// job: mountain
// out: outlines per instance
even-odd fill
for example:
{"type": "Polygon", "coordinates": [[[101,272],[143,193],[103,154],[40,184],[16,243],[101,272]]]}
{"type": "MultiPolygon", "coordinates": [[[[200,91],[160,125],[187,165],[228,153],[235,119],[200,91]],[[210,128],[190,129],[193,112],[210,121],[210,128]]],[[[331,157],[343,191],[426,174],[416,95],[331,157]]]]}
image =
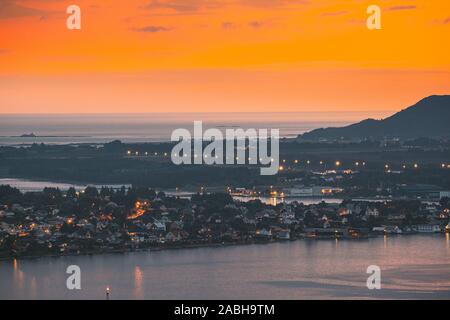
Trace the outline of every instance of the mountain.
{"type": "Polygon", "coordinates": [[[345,127],[335,128],[322,128],[311,131],[299,136],[299,141],[315,141],[324,140],[328,141],[343,140],[355,140],[372,139],[389,138],[410,139],[423,137],[430,138],[437,138],[450,137],[450,94],[443,96],[430,96],[420,101],[416,104],[385,119],[381,120],[368,119],[345,127]]]}

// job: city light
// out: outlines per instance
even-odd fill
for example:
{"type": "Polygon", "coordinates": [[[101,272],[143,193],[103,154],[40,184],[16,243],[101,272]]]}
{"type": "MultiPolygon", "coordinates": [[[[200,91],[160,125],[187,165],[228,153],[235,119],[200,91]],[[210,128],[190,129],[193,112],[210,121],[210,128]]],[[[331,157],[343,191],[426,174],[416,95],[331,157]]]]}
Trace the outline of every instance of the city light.
{"type": "Polygon", "coordinates": [[[335,164],[337,167],[341,165],[341,162],[340,161],[336,161],[335,164]]]}

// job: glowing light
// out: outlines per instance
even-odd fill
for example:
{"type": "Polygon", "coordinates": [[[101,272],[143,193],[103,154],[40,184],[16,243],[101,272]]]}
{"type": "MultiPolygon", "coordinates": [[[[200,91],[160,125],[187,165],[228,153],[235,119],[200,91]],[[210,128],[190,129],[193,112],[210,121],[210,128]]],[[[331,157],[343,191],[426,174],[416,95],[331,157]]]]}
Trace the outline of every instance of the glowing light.
{"type": "Polygon", "coordinates": [[[417,168],[419,167],[418,164],[414,164],[414,168],[418,169],[417,168]]]}
{"type": "Polygon", "coordinates": [[[300,161],[296,160],[294,162],[295,164],[299,164],[297,163],[300,161]]]}
{"type": "Polygon", "coordinates": [[[341,162],[340,161],[336,161],[335,164],[336,166],[340,166],[341,164],[341,162]]]}
{"type": "Polygon", "coordinates": [[[279,171],[283,171],[284,169],[283,165],[282,167],[281,165],[279,168],[279,171]]]}

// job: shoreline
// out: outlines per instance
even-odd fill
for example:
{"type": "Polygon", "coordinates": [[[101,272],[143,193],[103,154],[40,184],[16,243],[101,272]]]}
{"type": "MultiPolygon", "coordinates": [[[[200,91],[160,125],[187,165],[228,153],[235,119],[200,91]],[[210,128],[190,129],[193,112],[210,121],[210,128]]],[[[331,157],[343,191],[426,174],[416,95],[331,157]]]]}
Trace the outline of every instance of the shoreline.
{"type": "MultiPolygon", "coordinates": [[[[117,254],[148,252],[155,252],[177,250],[183,250],[207,248],[234,247],[253,245],[263,245],[279,243],[295,242],[304,240],[307,241],[366,241],[372,239],[379,238],[383,235],[372,234],[367,237],[355,238],[312,238],[304,236],[288,240],[279,240],[275,239],[269,240],[257,240],[237,242],[216,243],[196,244],[181,244],[170,246],[127,249],[117,249],[93,251],[76,253],[60,254],[29,255],[25,256],[0,257],[0,261],[25,261],[36,260],[44,258],[51,258],[72,257],[117,254]]],[[[445,232],[441,233],[419,233],[397,234],[390,234],[389,237],[414,236],[432,236],[445,235],[445,232]]]]}

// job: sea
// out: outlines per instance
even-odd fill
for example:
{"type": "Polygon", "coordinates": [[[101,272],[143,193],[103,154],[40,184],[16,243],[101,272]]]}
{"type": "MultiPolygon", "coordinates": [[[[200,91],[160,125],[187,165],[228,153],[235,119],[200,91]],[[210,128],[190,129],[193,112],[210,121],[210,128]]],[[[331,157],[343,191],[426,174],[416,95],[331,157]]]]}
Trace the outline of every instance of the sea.
{"type": "Polygon", "coordinates": [[[286,299],[290,300],[299,299],[450,299],[450,239],[448,234],[381,237],[364,240],[301,240],[267,244],[230,246],[107,254],[87,256],[48,257],[37,259],[0,261],[0,299],[106,299],[105,288],[110,287],[109,299],[197,299],[202,300],[221,299],[286,299]],[[66,272],[70,265],[79,266],[81,273],[81,290],[69,290],[65,284],[69,276],[66,272]],[[372,265],[380,268],[381,289],[368,289],[367,280],[370,275],[366,272],[372,265]]]}
{"type": "MultiPolygon", "coordinates": [[[[263,244],[194,248],[171,250],[88,255],[0,261],[0,299],[106,299],[105,288],[110,287],[109,299],[310,299],[450,299],[450,234],[389,236],[358,240],[302,240],[263,244]],[[66,285],[67,268],[72,265],[80,266],[81,273],[81,290],[69,290],[66,285]],[[369,266],[379,266],[381,271],[381,290],[369,290],[367,286],[368,270],[369,266]]],[[[172,130],[182,128],[192,130],[194,121],[204,121],[204,128],[279,128],[282,137],[290,138],[315,128],[346,125],[369,117],[382,118],[387,114],[343,113],[331,114],[318,113],[198,114],[42,115],[0,115],[0,146],[25,146],[35,143],[58,144],[100,144],[118,139],[124,142],[136,143],[169,141],[172,130]],[[20,137],[32,133],[37,137],[20,137]]],[[[46,181],[35,181],[3,177],[0,184],[10,184],[24,191],[36,191],[48,186],[64,189],[73,186],[80,190],[86,185],[46,181]]],[[[307,203],[315,203],[323,199],[301,199],[307,203]]],[[[338,204],[342,199],[324,199],[338,204]]],[[[271,203],[276,200],[267,198],[264,202],[271,203]]]]}
{"type": "Polygon", "coordinates": [[[373,112],[327,112],[267,113],[169,113],[125,114],[0,114],[0,145],[20,146],[34,143],[57,144],[101,144],[116,140],[128,143],[163,142],[170,141],[173,130],[183,128],[193,131],[193,121],[203,121],[204,130],[214,127],[223,130],[230,128],[280,129],[280,137],[293,138],[305,132],[318,128],[344,126],[368,118],[384,118],[389,112],[375,111],[373,112]]]}

